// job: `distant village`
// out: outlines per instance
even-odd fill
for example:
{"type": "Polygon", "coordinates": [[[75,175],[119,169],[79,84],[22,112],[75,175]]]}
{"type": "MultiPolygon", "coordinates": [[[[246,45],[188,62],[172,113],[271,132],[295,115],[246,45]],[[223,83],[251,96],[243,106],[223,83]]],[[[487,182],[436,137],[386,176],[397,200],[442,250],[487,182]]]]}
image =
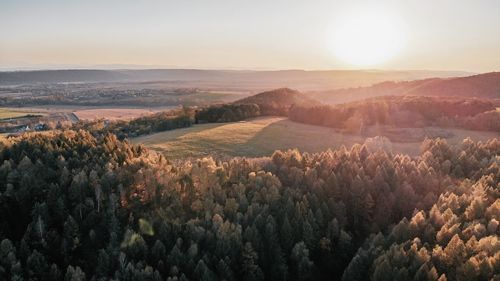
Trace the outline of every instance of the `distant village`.
{"type": "Polygon", "coordinates": [[[29,114],[24,116],[8,118],[0,119],[0,134],[8,134],[9,136],[13,136],[21,134],[25,132],[44,131],[57,128],[62,126],[63,124],[72,122],[65,114],[55,113],[54,114],[42,115],[35,115],[29,114]]]}

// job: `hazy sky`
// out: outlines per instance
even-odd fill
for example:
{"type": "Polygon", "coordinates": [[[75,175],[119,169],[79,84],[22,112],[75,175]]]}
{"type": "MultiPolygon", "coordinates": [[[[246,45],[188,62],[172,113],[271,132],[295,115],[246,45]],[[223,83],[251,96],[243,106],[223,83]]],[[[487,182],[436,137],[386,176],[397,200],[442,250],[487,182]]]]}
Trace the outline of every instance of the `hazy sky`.
{"type": "MultiPolygon", "coordinates": [[[[481,72],[500,70],[500,0],[446,0],[362,1],[232,0],[88,0],[84,1],[68,0],[0,0],[0,67],[45,67],[110,65],[114,64],[171,67],[267,69],[335,69],[360,67],[340,59],[335,52],[334,33],[347,17],[355,17],[358,12],[364,15],[376,10],[373,21],[381,18],[398,29],[399,51],[391,53],[388,60],[370,66],[370,68],[393,69],[417,69],[462,70],[481,72]]],[[[380,42],[376,38],[372,44],[376,47],[380,42]]]]}

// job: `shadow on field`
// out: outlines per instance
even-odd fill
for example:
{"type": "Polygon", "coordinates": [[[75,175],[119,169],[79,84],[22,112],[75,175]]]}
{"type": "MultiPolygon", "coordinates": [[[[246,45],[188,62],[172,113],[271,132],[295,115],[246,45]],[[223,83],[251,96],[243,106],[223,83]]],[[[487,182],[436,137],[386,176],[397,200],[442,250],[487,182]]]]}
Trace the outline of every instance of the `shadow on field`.
{"type": "MultiPolygon", "coordinates": [[[[188,134],[195,133],[210,129],[214,129],[231,123],[206,123],[204,124],[193,124],[191,127],[181,128],[169,131],[165,131],[168,133],[169,139],[173,139],[182,137],[183,136],[188,134]]],[[[152,134],[154,135],[150,135],[150,136],[154,136],[158,134],[152,134]]]]}
{"type": "Polygon", "coordinates": [[[297,148],[302,151],[313,152],[319,152],[330,148],[333,149],[340,147],[342,145],[349,147],[355,143],[363,143],[365,138],[358,135],[350,135],[341,133],[332,128],[299,123],[284,119],[270,124],[265,127],[246,142],[245,146],[261,152],[265,155],[270,155],[276,150],[285,150],[297,148]]]}

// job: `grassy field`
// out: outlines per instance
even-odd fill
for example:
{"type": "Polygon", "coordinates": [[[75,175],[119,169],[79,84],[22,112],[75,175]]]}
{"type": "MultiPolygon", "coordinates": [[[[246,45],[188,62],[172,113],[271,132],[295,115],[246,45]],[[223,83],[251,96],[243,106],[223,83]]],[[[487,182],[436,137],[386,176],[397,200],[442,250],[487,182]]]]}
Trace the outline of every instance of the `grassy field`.
{"type": "MultiPolygon", "coordinates": [[[[201,157],[210,155],[227,156],[246,156],[251,157],[268,156],[278,149],[297,148],[302,151],[316,152],[332,148],[337,148],[343,145],[350,146],[355,143],[364,143],[365,137],[355,135],[343,134],[329,128],[298,123],[279,117],[268,117],[233,123],[224,123],[196,125],[190,128],[181,129],[159,133],[132,139],[132,143],[141,143],[151,149],[162,153],[173,160],[186,157],[201,157]]],[[[491,138],[498,137],[497,133],[478,132],[463,130],[451,130],[455,136],[447,140],[451,143],[460,143],[467,135],[476,140],[485,140],[491,138]]],[[[412,143],[400,143],[392,142],[393,152],[400,152],[412,155],[418,155],[420,148],[420,142],[412,143]]]]}
{"type": "Polygon", "coordinates": [[[85,109],[74,111],[74,114],[81,120],[93,120],[97,119],[116,120],[128,120],[145,116],[153,114],[157,112],[165,110],[164,108],[154,109],[150,109],[146,108],[142,109],[136,108],[93,108],[91,109],[85,109]]]}
{"type": "Polygon", "coordinates": [[[281,117],[268,117],[233,123],[223,123],[196,125],[190,128],[174,130],[141,137],[131,140],[135,143],[142,143],[152,149],[163,153],[171,158],[196,157],[211,155],[246,156],[254,157],[268,155],[278,149],[284,149],[297,147],[302,150],[311,151],[318,151],[347,142],[361,141],[362,139],[350,136],[343,140],[338,137],[333,129],[307,125],[293,122],[281,117]]]}
{"type": "Polygon", "coordinates": [[[147,108],[110,107],[84,106],[60,105],[50,105],[50,106],[11,108],[0,108],[0,120],[3,119],[22,117],[28,115],[39,115],[48,116],[54,114],[63,114],[76,116],[78,119],[91,121],[96,119],[119,120],[128,120],[152,114],[163,111],[167,111],[177,107],[173,106],[167,106],[147,108]]]}
{"type": "Polygon", "coordinates": [[[11,109],[9,108],[0,108],[0,119],[5,119],[12,118],[21,117],[25,116],[29,114],[33,114],[33,113],[25,111],[11,109]]]}

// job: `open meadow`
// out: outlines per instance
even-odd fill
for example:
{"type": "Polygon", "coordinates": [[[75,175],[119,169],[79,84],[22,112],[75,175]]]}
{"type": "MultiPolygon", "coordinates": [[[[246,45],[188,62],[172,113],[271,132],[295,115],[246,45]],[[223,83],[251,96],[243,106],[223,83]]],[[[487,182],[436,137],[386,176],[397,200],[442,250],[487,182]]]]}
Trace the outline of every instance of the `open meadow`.
{"type": "Polygon", "coordinates": [[[90,121],[98,119],[115,120],[128,120],[145,116],[153,114],[162,111],[166,110],[166,108],[93,108],[89,109],[85,109],[77,110],[73,112],[78,118],[79,120],[83,120],[90,121]]]}
{"type": "Polygon", "coordinates": [[[16,110],[18,109],[4,108],[0,108],[0,119],[5,119],[14,118],[23,117],[30,114],[34,114],[36,113],[26,110],[22,109],[16,110]]]}
{"type": "MultiPolygon", "coordinates": [[[[365,143],[365,137],[357,135],[345,134],[331,128],[305,124],[294,122],[282,117],[264,117],[233,123],[218,123],[195,125],[193,127],[163,132],[131,139],[134,144],[142,144],[155,151],[160,152],[171,159],[180,159],[186,157],[223,156],[239,156],[252,157],[269,156],[276,150],[283,150],[297,148],[301,151],[314,152],[337,148],[343,145],[349,147],[356,143],[365,143]]],[[[497,137],[498,133],[473,131],[458,129],[448,129],[453,136],[446,140],[451,144],[460,143],[463,139],[470,136],[473,140],[482,141],[497,137]]],[[[392,148],[394,152],[416,155],[420,152],[420,142],[392,142],[392,148]]]]}

